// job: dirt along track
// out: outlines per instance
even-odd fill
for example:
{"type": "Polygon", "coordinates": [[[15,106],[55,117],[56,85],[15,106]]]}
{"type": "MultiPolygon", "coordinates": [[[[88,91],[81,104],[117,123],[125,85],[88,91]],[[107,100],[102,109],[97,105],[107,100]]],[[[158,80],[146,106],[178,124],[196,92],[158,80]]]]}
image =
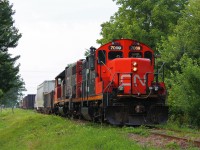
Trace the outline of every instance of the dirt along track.
{"type": "Polygon", "coordinates": [[[162,148],[177,148],[186,149],[190,147],[195,147],[200,148],[200,135],[198,131],[198,133],[184,132],[167,129],[153,128],[155,129],[149,129],[149,136],[143,136],[136,134],[129,134],[129,138],[144,146],[150,146],[162,148]]]}

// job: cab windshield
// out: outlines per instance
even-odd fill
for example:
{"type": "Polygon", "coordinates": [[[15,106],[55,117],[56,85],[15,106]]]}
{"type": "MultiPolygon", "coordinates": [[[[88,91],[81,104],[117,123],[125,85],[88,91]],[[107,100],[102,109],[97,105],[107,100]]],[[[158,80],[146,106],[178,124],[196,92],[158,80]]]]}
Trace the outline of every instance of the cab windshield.
{"type": "Polygon", "coordinates": [[[119,51],[115,52],[117,51],[112,51],[108,53],[108,59],[111,60],[117,58],[123,58],[123,52],[119,51]]]}

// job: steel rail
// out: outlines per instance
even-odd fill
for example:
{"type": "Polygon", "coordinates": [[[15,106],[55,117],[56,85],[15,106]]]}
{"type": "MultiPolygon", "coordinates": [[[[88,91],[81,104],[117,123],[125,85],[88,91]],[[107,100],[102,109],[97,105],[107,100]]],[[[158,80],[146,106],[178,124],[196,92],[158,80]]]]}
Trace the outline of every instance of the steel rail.
{"type": "Polygon", "coordinates": [[[155,131],[151,131],[150,133],[152,134],[161,136],[167,138],[178,140],[182,140],[186,142],[194,144],[194,146],[196,146],[200,148],[200,141],[194,140],[189,139],[175,136],[169,135],[163,133],[159,133],[155,131]]]}

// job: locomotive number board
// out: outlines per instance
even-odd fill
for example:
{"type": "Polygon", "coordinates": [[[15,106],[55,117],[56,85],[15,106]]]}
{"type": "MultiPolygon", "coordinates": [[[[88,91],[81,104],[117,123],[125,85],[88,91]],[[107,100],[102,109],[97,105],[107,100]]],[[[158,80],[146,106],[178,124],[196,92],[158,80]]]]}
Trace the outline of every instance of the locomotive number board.
{"type": "Polygon", "coordinates": [[[142,48],[140,45],[132,45],[128,48],[131,50],[139,51],[143,49],[142,48]]]}
{"type": "Polygon", "coordinates": [[[120,45],[110,45],[109,48],[109,50],[122,50],[124,48],[120,45]]]}

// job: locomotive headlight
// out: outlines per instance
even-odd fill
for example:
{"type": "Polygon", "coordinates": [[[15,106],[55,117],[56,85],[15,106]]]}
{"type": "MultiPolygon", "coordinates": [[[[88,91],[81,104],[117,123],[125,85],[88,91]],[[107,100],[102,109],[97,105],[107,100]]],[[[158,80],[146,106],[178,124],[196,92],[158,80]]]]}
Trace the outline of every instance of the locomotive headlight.
{"type": "Polygon", "coordinates": [[[134,62],[132,63],[135,68],[137,66],[137,62],[134,62]]]}
{"type": "Polygon", "coordinates": [[[134,67],[132,68],[135,73],[138,69],[137,68],[137,67],[134,67]]]}
{"type": "Polygon", "coordinates": [[[159,87],[157,86],[154,87],[155,91],[158,91],[159,87]]]}

